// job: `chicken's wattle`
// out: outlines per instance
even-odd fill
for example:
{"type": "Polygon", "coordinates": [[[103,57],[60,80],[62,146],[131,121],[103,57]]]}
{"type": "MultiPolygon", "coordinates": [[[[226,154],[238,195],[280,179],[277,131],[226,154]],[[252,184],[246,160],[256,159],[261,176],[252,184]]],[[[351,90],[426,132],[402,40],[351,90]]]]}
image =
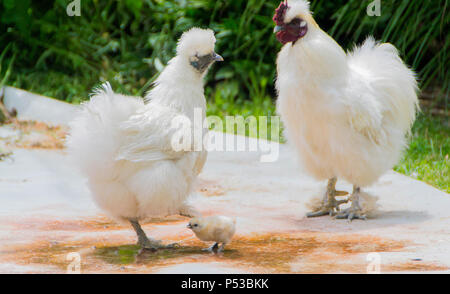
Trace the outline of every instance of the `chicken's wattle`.
{"type": "Polygon", "coordinates": [[[285,44],[291,42],[295,42],[306,35],[308,31],[308,27],[306,22],[302,19],[298,18],[293,19],[290,23],[282,25],[283,26],[276,26],[280,28],[276,34],[276,36],[277,40],[283,44],[285,44]]]}

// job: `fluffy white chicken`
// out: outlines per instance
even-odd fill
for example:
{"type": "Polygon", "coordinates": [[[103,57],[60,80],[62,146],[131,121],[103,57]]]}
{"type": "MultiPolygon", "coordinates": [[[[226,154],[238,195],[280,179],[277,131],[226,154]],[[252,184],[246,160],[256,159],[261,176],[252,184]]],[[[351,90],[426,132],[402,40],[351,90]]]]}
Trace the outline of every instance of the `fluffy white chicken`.
{"type": "Polygon", "coordinates": [[[414,74],[401,60],[395,47],[389,43],[379,44],[370,36],[362,45],[347,53],[328,35],[317,24],[312,17],[308,1],[298,0],[281,3],[274,16],[276,24],[275,31],[278,40],[284,45],[277,59],[277,67],[278,75],[276,85],[278,92],[277,109],[283,120],[288,140],[293,143],[307,172],[321,180],[328,179],[328,186],[322,205],[307,216],[311,217],[337,213],[337,218],[365,218],[359,203],[360,187],[371,185],[384,173],[397,163],[406,145],[406,137],[414,121],[418,107],[417,84],[414,74]],[[345,202],[336,200],[334,196],[341,194],[334,188],[339,177],[355,185],[349,198],[352,202],[350,208],[339,212],[339,205],[345,202]]]}
{"type": "Polygon", "coordinates": [[[71,124],[71,131],[68,141],[69,153],[87,177],[94,200],[98,206],[117,220],[130,222],[138,236],[138,244],[144,248],[155,249],[165,247],[162,242],[147,237],[138,222],[150,217],[189,213],[189,207],[184,203],[190,193],[193,182],[201,171],[206,160],[206,151],[193,151],[194,149],[180,151],[172,149],[172,139],[177,129],[172,126],[173,120],[183,116],[193,121],[195,111],[201,113],[203,119],[206,114],[206,103],[204,95],[203,78],[212,63],[224,60],[214,50],[216,40],[213,31],[194,28],[182,34],[177,47],[177,56],[172,59],[156,81],[154,87],[143,99],[139,97],[129,97],[114,93],[108,82],[93,94],[89,102],[83,104],[78,117],[71,124]]]}
{"type": "Polygon", "coordinates": [[[216,242],[209,248],[205,250],[209,251],[215,251],[222,252],[227,244],[231,242],[232,237],[234,236],[236,224],[236,220],[228,217],[222,216],[211,216],[207,217],[196,217],[191,219],[187,227],[191,229],[200,240],[205,241],[212,241],[216,242]]]}

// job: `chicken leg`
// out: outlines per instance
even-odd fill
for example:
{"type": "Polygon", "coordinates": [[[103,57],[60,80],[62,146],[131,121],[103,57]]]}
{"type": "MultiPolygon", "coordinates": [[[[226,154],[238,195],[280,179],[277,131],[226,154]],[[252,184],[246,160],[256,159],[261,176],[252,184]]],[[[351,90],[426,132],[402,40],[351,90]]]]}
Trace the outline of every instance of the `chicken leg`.
{"type": "Polygon", "coordinates": [[[360,192],[361,192],[360,187],[357,186],[353,186],[353,190],[352,194],[349,199],[352,203],[350,207],[337,214],[336,217],[338,219],[349,219],[347,220],[351,221],[354,219],[360,219],[364,220],[366,219],[366,215],[362,213],[362,209],[360,203],[359,204],[360,192]]]}
{"type": "Polygon", "coordinates": [[[148,238],[138,221],[139,220],[133,219],[129,219],[130,222],[138,237],[138,245],[140,245],[142,249],[148,249],[154,251],[158,250],[159,249],[170,249],[175,248],[176,244],[176,243],[165,245],[162,244],[162,241],[153,239],[152,238],[148,238]]]}
{"type": "Polygon", "coordinates": [[[214,243],[211,247],[203,249],[201,250],[204,251],[211,252],[215,252],[219,250],[219,243],[215,242],[217,243],[214,243]]]}
{"type": "Polygon", "coordinates": [[[335,187],[337,180],[336,176],[330,179],[328,179],[327,190],[324,196],[323,202],[321,206],[318,210],[308,213],[307,212],[307,217],[317,217],[327,215],[333,216],[337,212],[339,211],[339,205],[343,204],[348,202],[348,200],[336,200],[334,196],[344,196],[348,194],[347,192],[343,191],[335,191],[335,187]]]}

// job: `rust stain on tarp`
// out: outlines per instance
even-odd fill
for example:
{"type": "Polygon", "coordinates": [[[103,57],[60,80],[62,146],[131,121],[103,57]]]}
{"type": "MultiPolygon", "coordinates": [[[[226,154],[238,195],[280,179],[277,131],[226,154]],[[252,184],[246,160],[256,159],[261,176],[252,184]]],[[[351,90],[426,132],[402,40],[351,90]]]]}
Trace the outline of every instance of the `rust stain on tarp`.
{"type": "MultiPolygon", "coordinates": [[[[83,232],[123,230],[128,228],[127,226],[118,224],[105,216],[99,216],[94,218],[89,218],[85,220],[54,220],[44,221],[40,218],[29,218],[19,221],[20,222],[9,223],[15,230],[51,231],[83,232]]],[[[170,217],[155,218],[149,219],[141,224],[166,225],[171,225],[183,222],[187,222],[188,218],[181,216],[168,216],[170,217]]],[[[6,221],[5,224],[8,224],[6,221]]]]}
{"type": "MultiPolygon", "coordinates": [[[[100,218],[86,221],[57,221],[47,222],[43,225],[27,227],[33,230],[38,229],[48,233],[47,240],[34,241],[4,247],[0,252],[3,261],[24,265],[56,266],[64,273],[69,263],[66,259],[68,253],[79,252],[82,257],[81,264],[84,273],[154,272],[161,268],[182,263],[193,262],[207,263],[212,262],[226,263],[233,267],[245,269],[250,272],[267,273],[318,273],[339,272],[366,273],[367,262],[355,263],[355,256],[372,252],[395,252],[400,251],[411,244],[405,242],[358,234],[344,234],[313,232],[299,232],[287,234],[261,234],[236,236],[221,255],[200,251],[209,245],[195,239],[189,231],[163,238],[168,242],[180,241],[180,248],[154,252],[142,251],[134,243],[136,238],[131,234],[123,237],[123,231],[126,227],[111,223],[105,216],[100,218]],[[98,232],[98,236],[77,236],[81,231],[98,232]],[[64,231],[64,237],[49,233],[51,231],[64,231]]],[[[382,271],[425,271],[444,270],[449,269],[439,265],[420,261],[422,262],[405,262],[396,264],[382,265],[382,271]]],[[[185,218],[175,217],[166,222],[164,219],[151,221],[149,225],[179,226],[180,222],[185,222],[185,218]]]]}
{"type": "Polygon", "coordinates": [[[11,123],[12,128],[18,132],[19,136],[6,141],[6,145],[12,147],[30,149],[61,149],[65,148],[65,139],[68,131],[67,127],[56,125],[55,127],[42,122],[14,120],[11,123]]]}

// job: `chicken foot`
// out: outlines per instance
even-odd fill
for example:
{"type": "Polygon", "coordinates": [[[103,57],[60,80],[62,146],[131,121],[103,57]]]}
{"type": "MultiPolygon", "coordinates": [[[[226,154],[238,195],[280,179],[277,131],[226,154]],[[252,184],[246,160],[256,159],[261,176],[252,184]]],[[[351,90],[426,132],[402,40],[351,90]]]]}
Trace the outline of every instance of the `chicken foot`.
{"type": "Polygon", "coordinates": [[[201,250],[204,251],[210,252],[214,252],[218,251],[219,247],[219,243],[215,242],[217,243],[214,243],[211,247],[203,249],[201,250]]]}
{"type": "Polygon", "coordinates": [[[215,243],[210,247],[205,249],[201,249],[204,251],[210,252],[219,253],[223,252],[226,244],[224,243],[222,243],[219,247],[219,243],[217,242],[215,243]]]}
{"type": "Polygon", "coordinates": [[[348,219],[350,222],[354,219],[359,219],[366,220],[366,215],[362,213],[362,209],[360,203],[359,204],[360,192],[361,192],[360,187],[355,186],[354,185],[352,194],[349,199],[352,203],[350,207],[344,210],[336,215],[336,219],[348,219]]]}
{"type": "Polygon", "coordinates": [[[311,212],[307,213],[307,217],[317,217],[327,215],[333,216],[337,212],[339,212],[339,207],[340,205],[348,202],[348,200],[336,200],[335,197],[338,196],[344,196],[348,194],[347,192],[343,191],[336,191],[335,187],[337,180],[336,176],[330,179],[328,179],[327,190],[324,196],[323,202],[320,208],[316,211],[311,212]]]}
{"type": "Polygon", "coordinates": [[[167,245],[162,244],[162,241],[153,239],[154,238],[148,238],[146,234],[139,223],[138,220],[134,219],[129,219],[130,222],[138,237],[138,242],[137,244],[143,249],[147,249],[153,251],[155,251],[159,249],[171,249],[175,248],[177,244],[175,243],[167,245]]]}

